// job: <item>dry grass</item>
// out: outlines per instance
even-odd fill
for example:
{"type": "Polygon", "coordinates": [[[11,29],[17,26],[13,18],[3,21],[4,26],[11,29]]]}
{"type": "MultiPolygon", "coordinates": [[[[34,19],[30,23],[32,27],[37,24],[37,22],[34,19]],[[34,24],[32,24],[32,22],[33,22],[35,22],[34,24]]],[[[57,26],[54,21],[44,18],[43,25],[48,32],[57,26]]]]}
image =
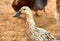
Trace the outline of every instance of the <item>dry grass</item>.
{"type": "MultiPolygon", "coordinates": [[[[16,13],[11,6],[12,0],[0,0],[0,41],[26,41],[25,34],[25,29],[26,25],[25,22],[25,18],[22,18],[18,19],[20,18],[15,18],[13,17],[14,13],[16,13]]],[[[46,15],[44,12],[40,11],[38,12],[40,16],[41,17],[34,16],[35,21],[37,26],[39,26],[40,28],[40,26],[48,31],[52,34],[58,39],[60,40],[60,26],[56,25],[56,21],[54,17],[54,13],[56,8],[55,0],[52,1],[52,0],[51,1],[49,0],[48,4],[46,8],[46,13],[47,11],[46,15]]]]}

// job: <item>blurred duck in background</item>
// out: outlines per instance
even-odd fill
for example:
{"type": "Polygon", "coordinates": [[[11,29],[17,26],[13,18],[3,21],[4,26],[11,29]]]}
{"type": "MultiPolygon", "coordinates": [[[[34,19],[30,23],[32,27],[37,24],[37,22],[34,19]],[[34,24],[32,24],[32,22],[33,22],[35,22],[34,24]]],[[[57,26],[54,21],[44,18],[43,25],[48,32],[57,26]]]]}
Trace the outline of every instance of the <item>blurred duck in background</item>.
{"type": "Polygon", "coordinates": [[[47,0],[14,0],[12,4],[12,8],[13,7],[15,11],[19,11],[19,9],[23,6],[28,6],[29,7],[36,12],[38,10],[42,11],[42,9],[45,13],[45,7],[47,4],[47,0]]]}

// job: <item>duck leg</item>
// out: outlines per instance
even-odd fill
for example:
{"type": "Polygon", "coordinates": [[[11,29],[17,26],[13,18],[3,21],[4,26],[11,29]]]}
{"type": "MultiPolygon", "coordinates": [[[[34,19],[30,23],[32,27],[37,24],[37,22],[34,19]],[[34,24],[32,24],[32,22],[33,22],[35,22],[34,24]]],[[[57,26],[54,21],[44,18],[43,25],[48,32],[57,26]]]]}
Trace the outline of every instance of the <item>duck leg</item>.
{"type": "Polygon", "coordinates": [[[39,13],[38,15],[38,10],[35,10],[35,16],[40,17],[39,13]]]}

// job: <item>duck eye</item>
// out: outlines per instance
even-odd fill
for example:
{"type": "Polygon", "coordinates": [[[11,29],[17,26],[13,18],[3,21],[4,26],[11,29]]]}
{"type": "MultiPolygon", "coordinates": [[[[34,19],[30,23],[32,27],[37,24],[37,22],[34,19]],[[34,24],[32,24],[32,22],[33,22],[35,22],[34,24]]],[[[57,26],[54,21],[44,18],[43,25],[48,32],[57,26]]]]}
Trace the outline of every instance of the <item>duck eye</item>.
{"type": "Polygon", "coordinates": [[[27,9],[22,9],[25,10],[27,9]]]}

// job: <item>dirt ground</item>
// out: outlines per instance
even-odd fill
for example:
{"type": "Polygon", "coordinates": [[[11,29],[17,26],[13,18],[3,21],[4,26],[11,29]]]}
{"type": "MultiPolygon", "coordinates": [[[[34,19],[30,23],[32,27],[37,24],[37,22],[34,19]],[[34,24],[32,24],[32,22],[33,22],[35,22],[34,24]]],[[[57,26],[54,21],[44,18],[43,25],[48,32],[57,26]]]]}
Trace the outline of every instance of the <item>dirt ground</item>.
{"type": "MultiPolygon", "coordinates": [[[[11,5],[13,0],[0,0],[0,41],[26,41],[25,32],[26,24],[24,16],[23,18],[15,18],[12,16],[16,13],[13,9],[11,5]]],[[[57,25],[56,22],[54,15],[56,15],[54,13],[56,9],[56,2],[55,1],[57,0],[49,0],[48,3],[48,5],[46,7],[46,13],[45,13],[42,11],[38,11],[38,13],[40,17],[38,17],[34,15],[34,19],[36,23],[37,26],[40,27],[44,28],[45,29],[52,34],[59,40],[60,40],[60,26],[57,25]]]]}

